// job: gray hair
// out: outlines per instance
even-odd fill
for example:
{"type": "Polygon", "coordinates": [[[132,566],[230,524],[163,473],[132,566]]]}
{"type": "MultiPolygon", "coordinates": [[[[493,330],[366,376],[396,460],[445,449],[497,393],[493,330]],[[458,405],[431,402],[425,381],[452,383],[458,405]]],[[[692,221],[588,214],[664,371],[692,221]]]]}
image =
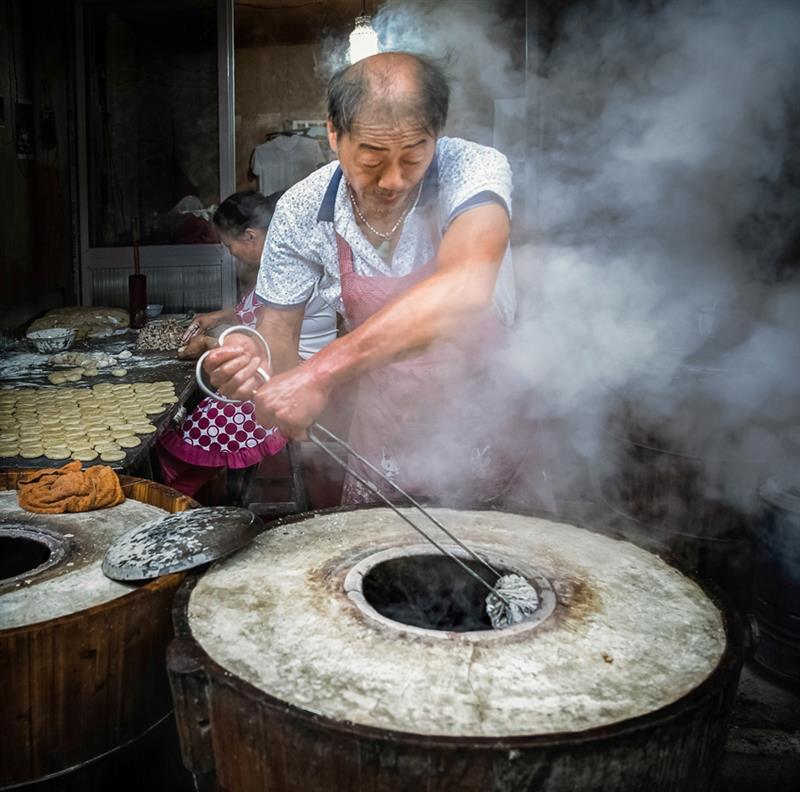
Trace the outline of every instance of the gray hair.
{"type": "MultiPolygon", "coordinates": [[[[443,63],[428,57],[409,53],[397,53],[410,56],[416,63],[418,86],[413,96],[401,101],[393,113],[394,117],[413,117],[430,135],[437,136],[446,125],[450,96],[450,87],[443,63]]],[[[374,85],[381,82],[368,72],[363,60],[337,71],[330,80],[327,88],[328,116],[337,135],[351,132],[358,115],[369,102],[379,98],[374,85]]]]}

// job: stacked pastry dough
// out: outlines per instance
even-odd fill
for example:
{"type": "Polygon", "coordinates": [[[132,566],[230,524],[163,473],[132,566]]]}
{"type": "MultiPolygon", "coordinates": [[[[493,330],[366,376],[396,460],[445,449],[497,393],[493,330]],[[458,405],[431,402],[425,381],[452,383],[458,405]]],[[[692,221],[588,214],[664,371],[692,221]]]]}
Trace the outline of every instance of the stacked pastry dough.
{"type": "Polygon", "coordinates": [[[99,383],[90,388],[66,388],[52,389],[18,388],[0,391],[0,457],[44,458],[52,460],[76,459],[82,461],[118,462],[125,458],[126,450],[141,444],[141,436],[155,432],[156,428],[149,418],[159,415],[176,401],[174,386],[168,380],[153,383],[136,382],[131,384],[99,383]]]}

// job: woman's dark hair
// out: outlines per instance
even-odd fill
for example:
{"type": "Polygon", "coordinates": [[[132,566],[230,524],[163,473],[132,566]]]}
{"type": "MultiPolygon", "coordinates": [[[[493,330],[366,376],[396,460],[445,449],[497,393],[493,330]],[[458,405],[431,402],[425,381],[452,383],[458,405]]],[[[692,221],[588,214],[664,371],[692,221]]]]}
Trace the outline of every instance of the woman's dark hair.
{"type": "MultiPolygon", "coordinates": [[[[404,102],[397,115],[413,116],[429,134],[436,136],[441,132],[446,124],[449,105],[450,89],[443,62],[424,56],[407,53],[402,53],[414,59],[417,64],[418,85],[416,93],[404,102]]],[[[368,77],[363,60],[337,71],[330,80],[327,88],[328,116],[337,135],[351,132],[359,113],[368,102],[376,98],[376,83],[380,86],[381,80],[375,80],[373,75],[368,77]]]]}
{"type": "Polygon", "coordinates": [[[269,196],[265,196],[258,191],[241,191],[228,196],[219,206],[211,219],[218,231],[235,238],[242,236],[247,228],[262,229],[266,231],[270,224],[275,208],[278,199],[282,193],[274,193],[269,196]]]}

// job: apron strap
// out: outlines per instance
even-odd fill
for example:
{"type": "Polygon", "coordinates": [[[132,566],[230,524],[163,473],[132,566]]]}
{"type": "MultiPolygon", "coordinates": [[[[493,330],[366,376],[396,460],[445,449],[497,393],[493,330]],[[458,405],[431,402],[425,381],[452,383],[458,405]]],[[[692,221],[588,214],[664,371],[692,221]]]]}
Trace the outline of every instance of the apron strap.
{"type": "Polygon", "coordinates": [[[353,256],[351,247],[340,234],[336,231],[336,240],[340,278],[342,279],[354,273],[353,264],[353,256]]]}

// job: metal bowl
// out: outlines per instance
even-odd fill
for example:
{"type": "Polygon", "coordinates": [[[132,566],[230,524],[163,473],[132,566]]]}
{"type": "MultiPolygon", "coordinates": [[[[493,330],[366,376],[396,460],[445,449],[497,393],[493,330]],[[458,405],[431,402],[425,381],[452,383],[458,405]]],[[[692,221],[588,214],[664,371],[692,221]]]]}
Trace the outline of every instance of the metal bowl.
{"type": "Polygon", "coordinates": [[[48,354],[64,351],[70,348],[74,342],[75,338],[75,330],[72,328],[50,328],[27,333],[26,338],[34,345],[38,352],[48,354]]]}
{"type": "Polygon", "coordinates": [[[163,307],[161,304],[148,304],[146,307],[146,315],[148,319],[153,319],[157,317],[162,313],[163,307]]]}

